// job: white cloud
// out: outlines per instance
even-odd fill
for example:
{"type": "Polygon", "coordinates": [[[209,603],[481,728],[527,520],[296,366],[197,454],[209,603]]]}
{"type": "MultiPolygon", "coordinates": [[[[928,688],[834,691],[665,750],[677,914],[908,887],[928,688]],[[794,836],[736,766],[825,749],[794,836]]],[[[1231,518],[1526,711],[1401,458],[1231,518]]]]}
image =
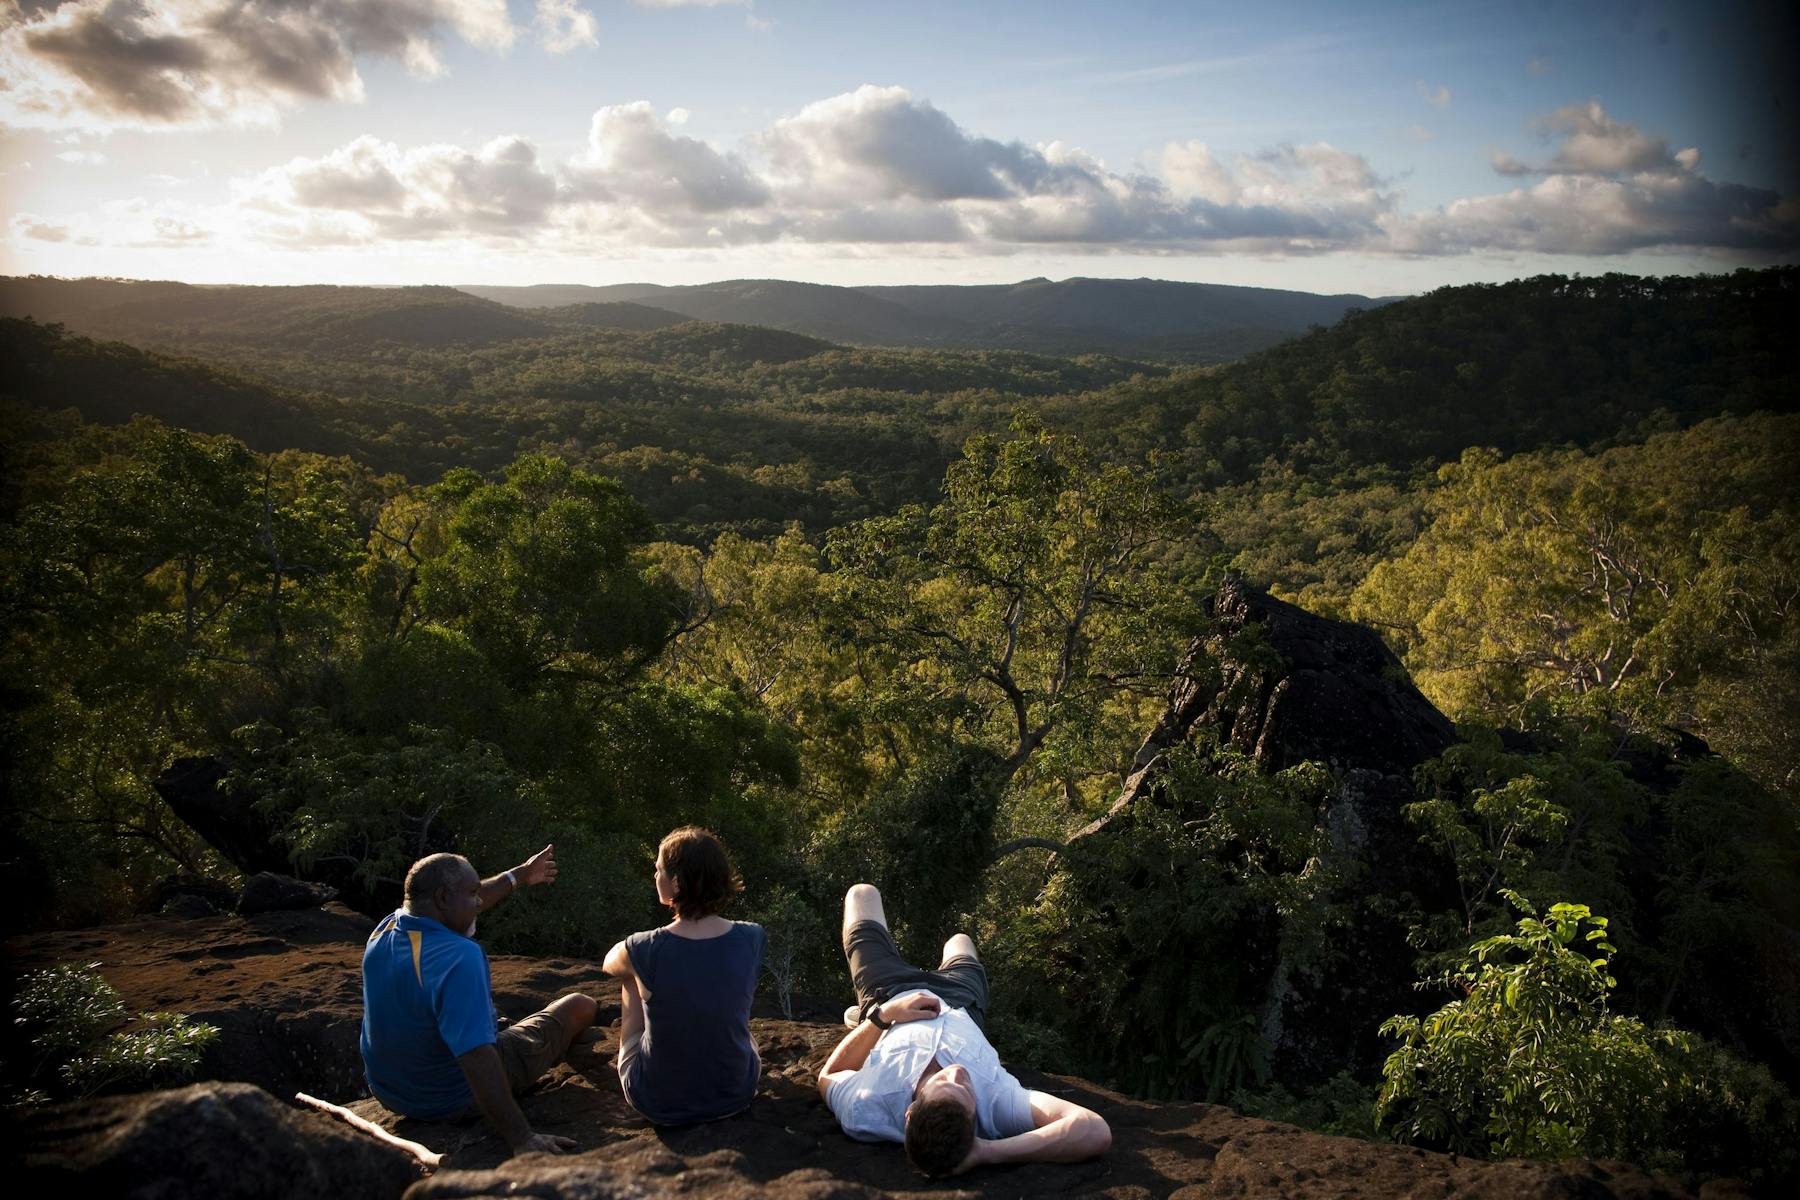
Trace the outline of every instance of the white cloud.
{"type": "Polygon", "coordinates": [[[1520,176],[1538,173],[1536,169],[1523,162],[1511,154],[1497,149],[1491,149],[1489,153],[1490,164],[1497,174],[1509,176],[1520,176]]]}
{"type": "Polygon", "coordinates": [[[439,45],[451,35],[483,48],[504,48],[516,36],[504,0],[169,0],[152,5],[138,0],[72,0],[21,12],[0,31],[0,119],[15,126],[50,128],[179,128],[272,124],[282,111],[306,99],[361,100],[364,86],[355,66],[359,57],[395,58],[422,77],[442,73],[439,45]]]}
{"type": "Polygon", "coordinates": [[[1606,179],[1587,174],[1552,175],[1533,186],[1498,195],[1461,199],[1434,212],[1399,219],[1389,226],[1388,248],[1404,253],[1444,255],[1478,250],[1583,255],[1607,255],[1663,247],[1681,247],[1723,250],[1790,250],[1800,243],[1800,207],[1774,193],[1733,184],[1718,184],[1694,175],[1642,174],[1626,179],[1606,179]]]}
{"type": "Polygon", "coordinates": [[[242,207],[263,217],[262,228],[275,230],[278,239],[302,239],[317,234],[333,242],[381,238],[413,239],[460,235],[509,238],[523,236],[543,225],[558,197],[558,181],[538,163],[536,148],[517,136],[496,138],[474,152],[444,144],[405,149],[366,135],[319,159],[296,159],[239,188],[242,207]]]}
{"type": "Polygon", "coordinates": [[[1623,172],[1665,169],[1679,166],[1662,139],[1648,137],[1634,125],[1617,121],[1606,113],[1597,100],[1584,105],[1570,105],[1553,112],[1539,122],[1543,130],[1563,136],[1563,142],[1547,168],[1551,172],[1607,175],[1623,172]]]}
{"type": "Polygon", "coordinates": [[[1431,86],[1423,79],[1418,79],[1415,84],[1416,89],[1423,99],[1435,107],[1441,109],[1449,109],[1451,102],[1451,92],[1447,85],[1431,86]]]}
{"type": "Polygon", "coordinates": [[[26,240],[85,246],[104,246],[128,249],[173,249],[202,246],[215,240],[215,213],[188,206],[136,199],[104,203],[96,213],[49,218],[29,213],[16,214],[8,225],[14,242],[26,240]]]}
{"type": "Polygon", "coordinates": [[[595,112],[591,122],[587,149],[571,166],[570,175],[577,198],[615,205],[631,205],[658,211],[675,220],[691,215],[758,207],[768,199],[768,189],[737,156],[719,152],[700,139],[673,134],[649,103],[641,101],[631,104],[605,107],[595,112]]]}
{"type": "Polygon", "coordinates": [[[715,254],[737,247],[779,245],[784,253],[1012,254],[1046,246],[1077,253],[1401,254],[1530,253],[1601,255],[1666,248],[1739,252],[1791,251],[1800,246],[1800,206],[1771,192],[1705,178],[1697,149],[1675,152],[1594,105],[1556,111],[1540,125],[1558,143],[1548,163],[1534,167],[1495,149],[1491,163],[1503,174],[1525,177],[1515,189],[1409,214],[1397,185],[1361,154],[1323,142],[1281,145],[1254,153],[1221,153],[1198,139],[1163,146],[1154,172],[1114,170],[1074,146],[1004,142],[963,130],[949,115],[902,89],[869,86],[802,107],[730,150],[678,132],[684,109],[662,116],[646,101],[596,110],[583,149],[565,160],[547,160],[533,141],[509,135],[472,149],[453,145],[402,146],[370,135],[234,182],[230,202],[207,209],[165,205],[12,223],[12,238],[174,246],[210,238],[216,245],[371,248],[423,241],[545,255],[715,254]]]}
{"type": "Polygon", "coordinates": [[[105,164],[108,160],[106,154],[96,151],[69,150],[57,153],[55,157],[60,161],[72,164],[95,165],[105,164]]]}
{"type": "Polygon", "coordinates": [[[1475,250],[1586,255],[1606,255],[1675,247],[1729,251],[1790,251],[1800,244],[1800,206],[1772,191],[1708,179],[1699,172],[1700,152],[1696,147],[1670,152],[1667,143],[1609,115],[1597,101],[1557,109],[1536,123],[1541,132],[1560,141],[1549,162],[1537,167],[1497,149],[1490,152],[1490,163],[1499,174],[1544,177],[1535,184],[1499,194],[1461,199],[1432,212],[1393,218],[1386,223],[1389,247],[1404,253],[1451,254],[1475,250]]]}
{"type": "Polygon", "coordinates": [[[680,126],[685,125],[691,116],[690,110],[679,106],[670,110],[666,115],[665,120],[671,126],[680,126]]]}
{"type": "Polygon", "coordinates": [[[579,0],[536,0],[535,24],[541,45],[552,53],[562,53],[579,48],[598,45],[597,23],[593,15],[580,6],[579,0]]]}

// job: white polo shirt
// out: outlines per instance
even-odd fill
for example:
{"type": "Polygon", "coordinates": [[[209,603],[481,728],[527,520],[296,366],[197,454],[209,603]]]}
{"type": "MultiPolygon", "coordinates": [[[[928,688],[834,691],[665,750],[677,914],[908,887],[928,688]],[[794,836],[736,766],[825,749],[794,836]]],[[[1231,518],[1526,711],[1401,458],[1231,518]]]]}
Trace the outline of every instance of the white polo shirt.
{"type": "MultiPolygon", "coordinates": [[[[826,1100],[847,1136],[866,1141],[904,1141],[905,1113],[920,1079],[934,1056],[942,1066],[960,1065],[969,1072],[976,1101],[977,1135],[992,1141],[1027,1132],[1035,1128],[1028,1091],[1003,1067],[983,1032],[963,1008],[942,1009],[936,1018],[901,1023],[883,1032],[862,1067],[851,1076],[827,1084],[826,1100]]],[[[936,996],[924,988],[897,994],[894,999],[922,993],[936,996]]]]}

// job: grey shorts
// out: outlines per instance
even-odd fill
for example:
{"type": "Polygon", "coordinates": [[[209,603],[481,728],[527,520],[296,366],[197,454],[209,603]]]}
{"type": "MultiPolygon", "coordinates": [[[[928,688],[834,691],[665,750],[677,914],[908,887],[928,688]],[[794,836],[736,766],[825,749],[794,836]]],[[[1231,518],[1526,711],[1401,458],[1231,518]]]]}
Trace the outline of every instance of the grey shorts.
{"type": "Polygon", "coordinates": [[[565,1056],[573,1039],[572,1032],[547,1010],[542,1010],[499,1031],[495,1044],[512,1092],[517,1093],[527,1088],[565,1056]]]}
{"type": "Polygon", "coordinates": [[[936,994],[947,1007],[966,1009],[978,1026],[985,1030],[985,1011],[990,997],[985,967],[973,956],[955,956],[933,970],[912,966],[904,960],[885,925],[875,920],[862,920],[853,925],[846,933],[844,946],[859,1007],[871,1000],[883,1000],[915,988],[925,988],[936,994]]]}

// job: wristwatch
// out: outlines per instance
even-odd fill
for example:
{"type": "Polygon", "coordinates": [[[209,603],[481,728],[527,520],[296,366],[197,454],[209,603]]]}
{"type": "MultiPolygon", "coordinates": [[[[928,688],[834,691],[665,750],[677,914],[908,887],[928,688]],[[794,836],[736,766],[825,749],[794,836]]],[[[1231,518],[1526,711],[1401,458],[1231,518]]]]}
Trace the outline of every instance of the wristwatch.
{"type": "Polygon", "coordinates": [[[884,1021],[880,1014],[880,1009],[883,1002],[878,999],[872,999],[864,1005],[863,1018],[871,1022],[879,1029],[884,1031],[892,1028],[892,1023],[884,1021]]]}

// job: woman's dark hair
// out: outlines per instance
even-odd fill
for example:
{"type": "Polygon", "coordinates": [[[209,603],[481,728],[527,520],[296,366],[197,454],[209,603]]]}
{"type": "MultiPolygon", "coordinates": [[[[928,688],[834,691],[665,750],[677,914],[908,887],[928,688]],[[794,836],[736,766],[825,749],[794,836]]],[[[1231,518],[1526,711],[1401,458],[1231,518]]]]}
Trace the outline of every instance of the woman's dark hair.
{"type": "Polygon", "coordinates": [[[742,889],[742,884],[723,845],[715,835],[705,829],[689,826],[671,831],[660,843],[658,854],[664,871],[672,880],[675,910],[683,919],[694,920],[720,912],[742,889]]]}
{"type": "Polygon", "coordinates": [[[967,1156],[974,1143],[974,1117],[954,1099],[942,1098],[915,1103],[907,1115],[904,1142],[906,1155],[915,1168],[930,1178],[949,1177],[967,1156]]]}

